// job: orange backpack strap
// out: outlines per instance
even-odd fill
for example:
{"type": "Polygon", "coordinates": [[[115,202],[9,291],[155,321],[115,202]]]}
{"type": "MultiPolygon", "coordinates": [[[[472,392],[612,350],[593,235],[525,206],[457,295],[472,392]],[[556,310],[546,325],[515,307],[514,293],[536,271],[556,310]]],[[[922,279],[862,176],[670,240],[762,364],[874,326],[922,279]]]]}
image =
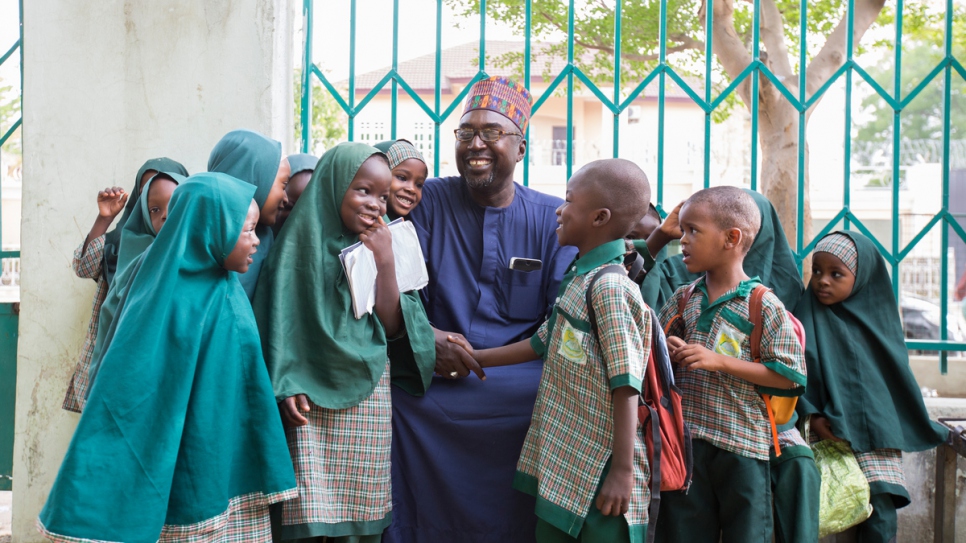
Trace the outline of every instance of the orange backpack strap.
{"type": "Polygon", "coordinates": [[[770,290],[763,285],[759,285],[754,288],[751,294],[749,302],[749,318],[753,326],[752,335],[750,339],[750,348],[753,362],[761,362],[761,357],[760,350],[763,331],[763,322],[762,303],[765,293],[770,290]]]}
{"type": "MultiPolygon", "coordinates": [[[[770,289],[760,284],[752,291],[749,302],[749,318],[754,327],[752,333],[750,340],[750,349],[753,362],[761,363],[761,343],[763,332],[763,309],[762,305],[764,296],[770,289]]],[[[773,409],[771,403],[771,396],[767,394],[760,394],[766,406],[766,411],[769,419],[775,452],[776,458],[781,455],[776,422],[773,409]]]]}
{"type": "Polygon", "coordinates": [[[692,282],[683,292],[678,301],[678,311],[676,315],[671,318],[664,330],[665,334],[668,335],[672,327],[679,319],[683,319],[683,315],[686,307],[696,288],[699,281],[700,281],[704,278],[702,277],[692,282]]]}

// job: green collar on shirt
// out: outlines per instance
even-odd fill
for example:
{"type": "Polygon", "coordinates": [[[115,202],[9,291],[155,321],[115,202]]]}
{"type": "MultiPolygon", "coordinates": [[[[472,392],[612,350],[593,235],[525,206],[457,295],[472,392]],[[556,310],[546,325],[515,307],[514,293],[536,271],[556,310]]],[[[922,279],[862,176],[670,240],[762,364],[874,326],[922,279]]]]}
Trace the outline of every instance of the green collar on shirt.
{"type": "Polygon", "coordinates": [[[709,304],[709,298],[706,285],[706,278],[702,277],[697,284],[697,288],[702,292],[703,296],[701,302],[701,312],[696,325],[697,329],[705,332],[709,332],[720,308],[729,301],[735,298],[746,298],[757,285],[761,284],[760,280],[757,276],[740,282],[736,287],[718,298],[714,302],[709,304]]]}
{"type": "Polygon", "coordinates": [[[626,251],[625,246],[625,241],[623,238],[601,244],[590,251],[582,257],[576,257],[570,271],[576,270],[576,275],[583,275],[600,266],[619,259],[622,261],[624,255],[626,251]]]}

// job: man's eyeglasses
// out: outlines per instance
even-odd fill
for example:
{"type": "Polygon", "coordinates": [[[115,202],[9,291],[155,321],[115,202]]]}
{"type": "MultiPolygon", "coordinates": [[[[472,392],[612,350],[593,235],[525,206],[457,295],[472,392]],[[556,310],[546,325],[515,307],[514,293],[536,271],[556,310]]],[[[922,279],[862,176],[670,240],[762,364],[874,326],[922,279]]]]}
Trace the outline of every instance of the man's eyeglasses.
{"type": "Polygon", "coordinates": [[[478,133],[483,142],[497,142],[504,136],[518,136],[522,138],[523,134],[511,132],[507,132],[500,129],[486,129],[478,130],[466,128],[459,128],[454,131],[456,137],[459,141],[466,142],[471,141],[478,133]]]}

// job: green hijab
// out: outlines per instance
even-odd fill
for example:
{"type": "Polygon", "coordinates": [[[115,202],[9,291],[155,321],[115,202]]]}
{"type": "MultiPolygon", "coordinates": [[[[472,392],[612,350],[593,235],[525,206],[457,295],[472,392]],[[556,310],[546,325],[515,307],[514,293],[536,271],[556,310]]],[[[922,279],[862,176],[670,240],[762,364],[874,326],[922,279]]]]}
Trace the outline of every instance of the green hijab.
{"type": "MultiPolygon", "coordinates": [[[[142,190],[145,197],[138,199],[138,204],[130,215],[122,231],[115,275],[99,311],[98,331],[88,373],[89,382],[93,383],[96,378],[104,353],[107,349],[115,333],[114,318],[122,305],[144,252],[149,248],[157,234],[151,221],[148,202],[151,186],[158,177],[166,177],[179,185],[185,181],[185,177],[176,172],[162,171],[157,174],[146,183],[142,190]]],[[[91,389],[89,385],[87,391],[88,395],[91,389]]]]}
{"type": "MultiPolygon", "coordinates": [[[[276,178],[282,156],[281,143],[249,130],[234,130],[225,135],[214,147],[209,157],[208,171],[223,173],[250,184],[256,187],[254,199],[261,210],[264,205],[276,178]]],[[[256,234],[260,240],[260,245],[247,272],[238,277],[250,300],[254,298],[254,293],[262,265],[272,246],[274,239],[274,233],[271,227],[259,224],[256,228],[256,234]]]]}
{"type": "Polygon", "coordinates": [[[309,154],[300,153],[287,156],[290,166],[290,173],[289,180],[297,174],[306,171],[313,172],[319,160],[319,158],[309,154]]]}
{"type": "MultiPolygon", "coordinates": [[[[381,153],[373,147],[359,143],[341,143],[324,154],[297,205],[292,211],[262,271],[254,303],[265,358],[277,401],[303,392],[318,406],[329,409],[343,409],[357,405],[371,394],[385,370],[387,357],[387,340],[383,326],[374,313],[355,320],[346,278],[339,257],[341,250],[357,242],[359,237],[345,229],[340,213],[343,198],[357,171],[368,158],[381,153]]],[[[414,292],[400,295],[400,302],[407,331],[428,326],[424,310],[414,292]]],[[[421,382],[428,383],[435,363],[435,343],[414,345],[421,382]]]]}
{"type": "Polygon", "coordinates": [[[771,289],[790,312],[795,308],[802,296],[804,285],[793,253],[790,247],[775,208],[766,197],[754,191],[744,189],[758,204],[761,215],[761,225],[752,245],[744,259],[743,268],[749,277],[759,277],[763,285],[771,289]]]}
{"type": "Polygon", "coordinates": [[[224,175],[205,173],[188,178],[173,194],[166,223],[142,261],[117,321],[117,334],[106,353],[100,371],[39,521],[48,531],[77,539],[138,542],[157,541],[164,525],[186,525],[209,520],[227,511],[232,498],[255,494],[270,503],[295,490],[296,483],[284,433],[263,360],[251,307],[235,275],[222,268],[225,257],[236,246],[255,188],[224,175]]]}
{"type": "MultiPolygon", "coordinates": [[[[761,226],[744,260],[743,267],[749,277],[759,277],[762,284],[773,290],[788,310],[794,308],[801,297],[804,287],[794,256],[788,244],[776,211],[768,199],[756,192],[744,189],[755,201],[761,213],[761,226]]],[[[659,309],[669,300],[677,289],[696,280],[701,275],[688,272],[682,255],[668,256],[666,247],[659,252],[641,286],[642,297],[649,306],[659,309]]],[[[640,252],[646,251],[641,244],[635,244],[640,252]]]]}
{"type": "Polygon", "coordinates": [[[123,229],[137,205],[141,191],[141,178],[147,171],[152,170],[160,172],[171,172],[187,177],[188,173],[184,166],[169,158],[162,157],[146,161],[137,172],[134,188],[131,192],[120,219],[113,230],[105,234],[102,269],[102,276],[109,285],[113,280],[116,271],[119,254],[119,250],[123,229]]]}
{"type": "Polygon", "coordinates": [[[795,311],[806,332],[806,357],[808,381],[805,394],[799,400],[797,410],[800,415],[819,414],[829,419],[834,435],[850,442],[854,451],[867,452],[877,449],[898,449],[909,452],[931,449],[944,441],[949,431],[931,420],[923,401],[920,389],[911,371],[897,303],[892,290],[892,283],[884,262],[872,241],[855,232],[841,232],[853,241],[857,251],[857,271],[852,294],[842,302],[827,306],[818,301],[809,287],[795,311]]]}

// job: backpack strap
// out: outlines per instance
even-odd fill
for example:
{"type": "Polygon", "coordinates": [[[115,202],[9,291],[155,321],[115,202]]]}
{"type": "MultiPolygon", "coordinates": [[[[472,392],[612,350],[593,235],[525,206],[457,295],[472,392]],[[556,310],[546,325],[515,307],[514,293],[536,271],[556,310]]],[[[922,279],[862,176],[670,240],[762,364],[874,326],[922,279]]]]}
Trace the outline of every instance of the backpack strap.
{"type": "Polygon", "coordinates": [[[587,288],[585,293],[586,305],[588,313],[588,320],[594,336],[599,337],[595,311],[593,306],[592,297],[592,292],[595,285],[602,276],[608,274],[613,273],[627,276],[627,271],[622,265],[612,264],[603,268],[595,274],[587,288]]]}
{"type": "Polygon", "coordinates": [[[761,362],[761,355],[760,351],[763,332],[763,313],[762,305],[764,295],[770,290],[763,285],[759,284],[753,290],[750,296],[749,303],[749,318],[754,327],[752,333],[750,340],[750,346],[752,361],[757,362],[761,362]]]}
{"type": "Polygon", "coordinates": [[[697,287],[697,285],[704,277],[702,277],[690,283],[686,289],[682,293],[678,301],[678,313],[672,317],[664,328],[665,335],[669,334],[672,327],[679,319],[683,319],[683,315],[686,307],[689,301],[697,287]]]}
{"type": "MultiPolygon", "coordinates": [[[[757,363],[761,363],[761,343],[763,332],[763,296],[771,290],[760,284],[752,291],[749,302],[749,317],[754,327],[752,333],[750,340],[750,346],[752,361],[757,363]]],[[[780,446],[774,412],[771,405],[771,395],[767,394],[760,394],[766,406],[766,411],[770,423],[773,442],[776,457],[781,456],[780,446]]]]}

